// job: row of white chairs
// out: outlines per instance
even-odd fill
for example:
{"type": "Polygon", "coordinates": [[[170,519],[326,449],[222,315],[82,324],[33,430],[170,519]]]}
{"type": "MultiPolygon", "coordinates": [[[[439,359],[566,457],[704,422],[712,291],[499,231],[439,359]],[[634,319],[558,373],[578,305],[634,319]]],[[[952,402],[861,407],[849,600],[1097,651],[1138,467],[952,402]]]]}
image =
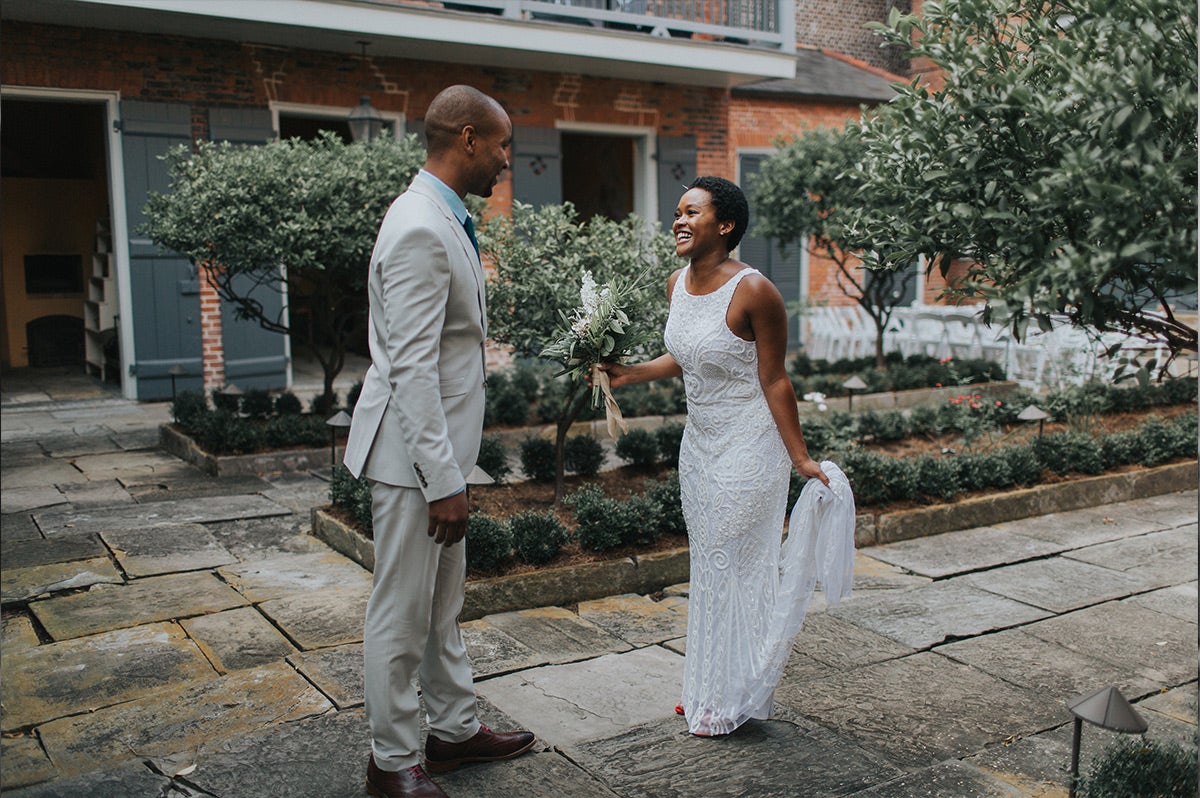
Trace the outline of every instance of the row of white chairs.
{"type": "MultiPolygon", "coordinates": [[[[1016,340],[1007,327],[984,324],[973,306],[912,306],[895,308],[884,332],[884,352],[899,352],[906,357],[918,353],[940,358],[985,359],[1003,364],[1009,379],[1032,391],[1111,379],[1119,365],[1118,359],[1105,357],[1105,351],[1120,342],[1126,355],[1135,355],[1145,362],[1152,358],[1162,363],[1164,346],[1121,334],[1093,335],[1064,324],[1048,332],[1036,331],[1028,333],[1023,341],[1016,340]]],[[[811,358],[831,360],[866,357],[875,353],[876,325],[865,310],[856,304],[851,306],[822,306],[811,308],[803,320],[805,351],[811,358]]]]}

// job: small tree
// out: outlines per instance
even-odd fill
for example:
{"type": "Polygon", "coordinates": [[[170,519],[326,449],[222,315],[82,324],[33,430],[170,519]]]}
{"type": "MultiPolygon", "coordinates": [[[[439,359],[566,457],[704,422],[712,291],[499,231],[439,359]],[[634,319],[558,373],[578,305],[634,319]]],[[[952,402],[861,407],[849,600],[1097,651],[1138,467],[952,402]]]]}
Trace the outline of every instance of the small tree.
{"type": "MultiPolygon", "coordinates": [[[[626,311],[632,320],[660,332],[667,314],[666,279],[677,264],[672,237],[656,230],[652,231],[635,215],[619,221],[597,216],[581,223],[572,204],[547,205],[538,209],[515,202],[512,217],[494,217],[481,226],[480,248],[495,267],[488,290],[489,335],[496,341],[511,346],[517,355],[536,358],[553,339],[561,320],[560,311],[568,313],[578,305],[582,272],[590,271],[599,284],[616,278],[630,284],[647,271],[662,278],[645,280],[626,311]]],[[[564,447],[570,427],[591,400],[592,390],[584,381],[571,385],[556,413],[556,503],[562,500],[564,485],[564,447]]],[[[650,348],[655,356],[662,351],[661,333],[650,348]]]]}
{"type": "Polygon", "coordinates": [[[145,232],[160,246],[182,253],[202,270],[224,300],[234,303],[238,317],[252,319],[268,330],[289,335],[292,323],[267,311],[254,295],[256,290],[287,291],[287,296],[311,295],[314,345],[300,338],[292,342],[309,348],[323,367],[325,396],[333,395],[333,382],[342,367],[350,337],[366,314],[366,284],[370,256],[379,226],[392,200],[406,188],[424,160],[424,151],[414,136],[365,144],[346,144],[329,132],[313,141],[290,139],[252,147],[210,142],[176,148],[165,156],[170,166],[170,192],[150,195],[145,232]]]}
{"type": "Polygon", "coordinates": [[[937,256],[944,269],[956,257],[970,264],[958,292],[987,300],[986,316],[1006,321],[1020,338],[1031,319],[1047,329],[1056,316],[1086,330],[1117,331],[1164,341],[1173,354],[1197,349],[1196,326],[1174,314],[1173,301],[1197,292],[1197,136],[1196,7],[1185,0],[928,0],[920,17],[895,14],[879,30],[888,41],[909,46],[909,57],[926,59],[941,69],[945,87],[933,90],[916,80],[864,123],[865,154],[851,178],[883,186],[896,203],[884,213],[868,213],[849,224],[864,239],[891,238],[895,248],[874,258],[880,266],[900,268],[919,255],[937,256]]]}
{"type": "Polygon", "coordinates": [[[864,309],[876,328],[875,353],[877,366],[884,369],[884,334],[896,304],[916,275],[909,269],[871,273],[862,268],[859,254],[864,249],[879,249],[883,244],[868,240],[846,227],[844,220],[852,210],[880,209],[887,199],[871,190],[875,187],[860,176],[853,176],[853,167],[863,158],[864,148],[857,123],[851,122],[841,129],[819,128],[809,130],[785,143],[765,163],[751,184],[755,207],[759,209],[759,233],[787,242],[802,242],[811,254],[828,257],[837,267],[839,289],[864,309]]]}

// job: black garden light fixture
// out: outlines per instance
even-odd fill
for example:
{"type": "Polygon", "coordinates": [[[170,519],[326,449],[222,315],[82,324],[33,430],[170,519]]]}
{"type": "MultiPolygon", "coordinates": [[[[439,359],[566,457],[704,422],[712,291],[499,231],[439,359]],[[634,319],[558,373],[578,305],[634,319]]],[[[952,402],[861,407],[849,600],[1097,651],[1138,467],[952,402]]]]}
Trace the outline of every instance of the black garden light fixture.
{"type": "Polygon", "coordinates": [[[848,411],[852,409],[852,404],[854,392],[866,389],[868,386],[865,382],[859,375],[855,374],[850,377],[842,383],[842,387],[846,389],[848,393],[848,411]]]}
{"type": "Polygon", "coordinates": [[[171,392],[173,421],[177,421],[174,415],[174,405],[177,398],[176,383],[177,377],[186,376],[188,373],[186,369],[179,364],[175,364],[167,371],[171,381],[171,392]]]}
{"type": "Polygon", "coordinates": [[[1049,418],[1049,414],[1045,411],[1035,405],[1029,405],[1018,414],[1017,419],[1024,421],[1038,421],[1038,438],[1042,437],[1045,419],[1049,418]]]}
{"type": "Polygon", "coordinates": [[[344,411],[340,411],[324,422],[330,427],[331,433],[331,470],[336,468],[336,445],[338,430],[340,428],[348,428],[351,424],[351,416],[344,411]]]}
{"type": "Polygon", "coordinates": [[[1082,724],[1085,720],[1104,729],[1121,733],[1142,734],[1147,730],[1148,724],[1133,708],[1116,687],[1110,686],[1086,695],[1075,698],[1067,702],[1067,706],[1074,716],[1074,725],[1072,743],[1069,796],[1075,798],[1078,778],[1082,724]]]}

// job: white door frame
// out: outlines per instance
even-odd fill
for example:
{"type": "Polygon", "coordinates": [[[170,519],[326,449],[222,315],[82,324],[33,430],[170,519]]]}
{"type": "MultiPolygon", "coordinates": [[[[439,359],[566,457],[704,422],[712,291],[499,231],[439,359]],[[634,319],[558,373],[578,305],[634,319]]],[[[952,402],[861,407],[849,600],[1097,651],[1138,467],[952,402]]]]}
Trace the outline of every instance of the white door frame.
{"type": "Polygon", "coordinates": [[[657,200],[658,196],[657,171],[654,166],[657,149],[657,131],[651,126],[618,125],[558,120],[554,124],[559,131],[615,136],[630,137],[634,139],[633,188],[633,213],[646,223],[652,225],[657,219],[657,200]]]}
{"type": "Polygon", "coordinates": [[[120,92],[110,91],[48,88],[4,85],[0,89],[0,95],[6,98],[34,99],[67,103],[101,103],[105,110],[106,147],[110,226],[116,276],[118,319],[118,334],[121,357],[120,379],[122,395],[128,399],[137,399],[137,386],[129,367],[136,362],[136,356],[132,322],[131,284],[123,157],[121,135],[118,129],[120,92]]]}

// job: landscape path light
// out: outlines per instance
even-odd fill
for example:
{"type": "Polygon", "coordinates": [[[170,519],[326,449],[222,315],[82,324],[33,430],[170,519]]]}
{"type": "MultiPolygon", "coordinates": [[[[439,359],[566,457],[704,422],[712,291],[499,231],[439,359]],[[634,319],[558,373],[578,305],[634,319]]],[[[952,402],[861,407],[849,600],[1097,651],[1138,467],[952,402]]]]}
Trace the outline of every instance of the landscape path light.
{"type": "Polygon", "coordinates": [[[179,364],[175,364],[167,371],[170,377],[171,383],[172,413],[173,420],[177,421],[175,414],[175,404],[177,396],[176,389],[176,381],[178,377],[187,375],[187,370],[179,364]]]}
{"type": "Polygon", "coordinates": [[[1067,706],[1074,716],[1069,793],[1070,798],[1075,798],[1078,778],[1082,724],[1085,720],[1104,729],[1122,733],[1141,734],[1147,730],[1148,724],[1133,708],[1116,687],[1110,686],[1086,695],[1075,698],[1067,702],[1067,706]]]}
{"type": "Polygon", "coordinates": [[[856,373],[842,383],[842,387],[848,391],[848,411],[852,409],[852,403],[854,391],[865,390],[868,386],[864,380],[856,373]]]}
{"type": "Polygon", "coordinates": [[[343,410],[326,420],[325,423],[330,427],[331,433],[331,479],[332,477],[332,471],[336,466],[336,444],[338,428],[347,428],[351,425],[352,417],[343,410]]]}
{"type": "Polygon", "coordinates": [[[240,397],[245,393],[235,383],[228,383],[218,392],[221,396],[228,397],[233,406],[233,410],[235,414],[240,414],[240,397]]]}
{"type": "Polygon", "coordinates": [[[1049,417],[1048,413],[1035,405],[1029,405],[1018,414],[1017,419],[1025,421],[1038,421],[1039,427],[1038,438],[1042,437],[1045,419],[1049,417]]]}

